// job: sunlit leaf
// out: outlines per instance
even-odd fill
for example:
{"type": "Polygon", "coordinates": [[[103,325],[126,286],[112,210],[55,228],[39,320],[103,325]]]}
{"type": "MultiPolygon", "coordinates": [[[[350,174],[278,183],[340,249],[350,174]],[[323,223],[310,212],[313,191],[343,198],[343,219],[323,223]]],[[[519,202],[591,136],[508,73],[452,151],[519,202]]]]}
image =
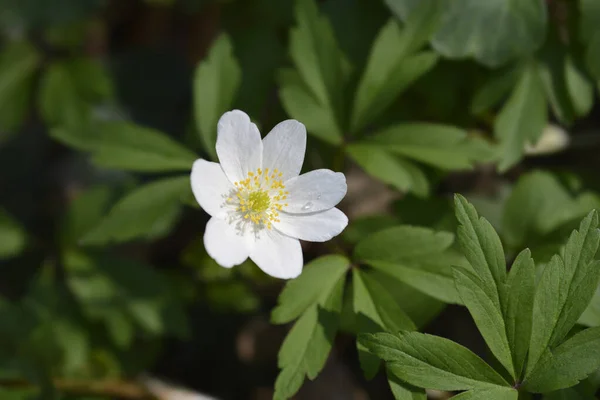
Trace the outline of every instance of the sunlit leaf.
{"type": "Polygon", "coordinates": [[[84,129],[56,128],[51,131],[51,137],[73,148],[92,153],[92,159],[97,165],[108,168],[147,172],[178,171],[189,171],[197,156],[192,152],[166,135],[158,131],[126,122],[103,122],[84,129]]]}
{"type": "Polygon", "coordinates": [[[130,240],[136,238],[153,238],[166,234],[176,221],[181,209],[181,199],[190,189],[189,177],[178,177],[174,178],[167,178],[153,182],[135,189],[124,197],[110,210],[109,214],[81,238],[83,244],[92,245],[99,245],[111,242],[118,242],[130,240]]]}
{"type": "Polygon", "coordinates": [[[288,282],[278,299],[278,306],[273,309],[271,317],[271,321],[278,324],[289,322],[297,318],[308,309],[308,308],[324,301],[324,296],[328,296],[341,277],[347,272],[350,262],[345,257],[334,255],[329,255],[317,259],[313,261],[305,266],[301,275],[297,278],[288,282]]]}
{"type": "Polygon", "coordinates": [[[480,358],[468,349],[447,339],[422,333],[402,331],[396,334],[386,333],[364,334],[359,335],[359,342],[371,352],[386,362],[390,371],[404,381],[415,386],[441,390],[466,390],[476,388],[486,388],[490,389],[496,386],[509,386],[507,382],[493,369],[480,358]]]}
{"type": "Polygon", "coordinates": [[[510,97],[498,115],[494,125],[494,134],[500,142],[500,151],[501,157],[498,167],[501,171],[505,171],[519,161],[522,157],[526,143],[535,143],[542,133],[547,121],[546,101],[542,81],[539,75],[538,67],[534,64],[530,64],[523,72],[510,97]]]}
{"type": "Polygon", "coordinates": [[[342,305],[344,281],[340,278],[331,289],[329,293],[325,294],[319,304],[314,304],[303,313],[285,339],[278,356],[278,366],[282,369],[275,383],[274,399],[287,399],[291,397],[298,391],[304,380],[305,375],[310,379],[314,379],[324,366],[332,346],[339,325],[339,321],[342,305]]]}
{"type": "Polygon", "coordinates": [[[587,307],[597,288],[600,278],[600,262],[593,259],[600,245],[600,233],[597,214],[594,210],[581,223],[578,230],[573,231],[566,245],[563,256],[555,255],[545,268],[536,289],[534,304],[533,323],[531,340],[527,366],[527,376],[530,376],[546,353],[562,341],[587,307]]]}
{"type": "Polygon", "coordinates": [[[197,130],[200,134],[204,148],[216,160],[216,152],[215,148],[218,120],[222,114],[230,109],[241,82],[241,69],[233,53],[233,47],[229,38],[225,33],[215,40],[210,49],[207,58],[196,67],[194,82],[194,116],[197,130]]]}

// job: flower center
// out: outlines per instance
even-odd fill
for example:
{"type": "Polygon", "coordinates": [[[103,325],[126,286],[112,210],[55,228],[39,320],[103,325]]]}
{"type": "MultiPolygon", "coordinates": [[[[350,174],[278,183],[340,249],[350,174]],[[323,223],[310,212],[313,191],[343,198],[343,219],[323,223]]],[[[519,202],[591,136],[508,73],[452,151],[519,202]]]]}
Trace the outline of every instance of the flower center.
{"type": "Polygon", "coordinates": [[[257,213],[261,213],[269,209],[271,201],[269,194],[265,191],[259,190],[260,191],[251,192],[248,197],[247,206],[250,212],[257,213]]]}
{"type": "Polygon", "coordinates": [[[233,210],[232,220],[251,223],[257,228],[263,228],[272,229],[272,222],[279,222],[279,212],[288,204],[284,202],[289,194],[285,189],[282,179],[282,172],[275,169],[270,172],[268,168],[262,169],[260,168],[255,171],[248,172],[247,178],[234,183],[235,187],[231,196],[227,198],[226,204],[232,206],[233,210]]]}

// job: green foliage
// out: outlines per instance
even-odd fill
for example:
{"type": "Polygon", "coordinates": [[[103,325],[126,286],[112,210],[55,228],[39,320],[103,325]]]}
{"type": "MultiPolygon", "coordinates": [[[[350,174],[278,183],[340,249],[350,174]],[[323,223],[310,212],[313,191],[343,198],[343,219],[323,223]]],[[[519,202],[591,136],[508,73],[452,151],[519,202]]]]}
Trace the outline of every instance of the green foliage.
{"type": "Polygon", "coordinates": [[[598,26],[598,21],[600,21],[600,8],[597,3],[592,0],[581,0],[579,3],[581,19],[580,30],[580,37],[585,47],[585,60],[588,68],[591,74],[596,80],[600,79],[600,59],[598,55],[598,49],[600,46],[600,30],[598,26]]]}
{"type": "Polygon", "coordinates": [[[88,125],[91,117],[91,107],[93,103],[107,100],[112,97],[113,90],[111,82],[106,72],[99,63],[88,59],[81,58],[65,61],[55,62],[46,69],[40,83],[40,91],[38,99],[40,112],[48,125],[52,127],[57,126],[74,129],[80,129],[88,125]]]}
{"type": "Polygon", "coordinates": [[[183,335],[187,334],[187,324],[179,304],[179,300],[170,289],[163,276],[147,266],[133,261],[100,255],[90,255],[78,252],[67,252],[65,256],[65,266],[69,275],[67,283],[78,301],[85,316],[91,320],[101,322],[116,345],[125,348],[131,345],[136,330],[140,330],[147,335],[155,336],[167,334],[183,335]]]}
{"type": "MultiPolygon", "coordinates": [[[[2,51],[0,59],[0,130],[5,131],[13,131],[19,128],[28,112],[28,107],[31,96],[31,90],[33,82],[34,74],[40,63],[40,54],[31,44],[25,41],[17,41],[7,45],[2,51]]],[[[2,140],[4,135],[0,135],[0,143],[2,140]]]]}
{"type": "Polygon", "coordinates": [[[347,154],[358,163],[366,172],[382,181],[391,185],[400,190],[412,192],[424,198],[430,192],[429,183],[424,173],[414,163],[396,156],[387,151],[385,147],[377,144],[361,144],[352,144],[346,147],[347,154]]]}
{"type": "MultiPolygon", "coordinates": [[[[599,261],[594,260],[600,244],[600,232],[597,213],[593,211],[582,221],[578,230],[573,231],[561,256],[557,255],[546,265],[537,286],[535,282],[535,266],[529,250],[524,250],[516,257],[508,274],[500,239],[488,221],[478,215],[473,206],[458,194],[455,199],[456,208],[458,241],[472,268],[454,267],[454,281],[461,300],[468,309],[487,344],[504,369],[510,374],[515,385],[529,392],[542,393],[566,389],[576,385],[600,367],[598,328],[586,329],[568,338],[569,333],[588,305],[600,282],[599,261]]],[[[517,398],[517,392],[501,375],[464,347],[443,338],[401,330],[396,334],[380,333],[359,335],[359,343],[371,353],[386,362],[388,370],[403,381],[419,387],[443,390],[466,390],[460,398],[517,398]]],[[[371,241],[375,243],[397,238],[389,233],[371,241]]],[[[384,248],[371,245],[374,253],[385,253],[384,248]]],[[[412,244],[408,239],[407,248],[418,252],[412,244]]],[[[430,240],[430,246],[443,240],[430,240]]],[[[358,244],[357,251],[364,252],[358,244]]]]}
{"type": "Polygon", "coordinates": [[[520,72],[520,68],[513,66],[509,66],[496,70],[494,70],[489,79],[478,88],[473,97],[470,106],[471,113],[478,115],[482,114],[497,106],[510,92],[517,82],[520,72]]]}
{"type": "MultiPolygon", "coordinates": [[[[493,67],[503,64],[512,59],[530,54],[540,47],[545,36],[547,20],[547,14],[546,7],[542,0],[535,0],[524,3],[515,3],[508,0],[495,0],[484,3],[473,0],[461,0],[448,3],[440,0],[428,0],[427,3],[439,3],[441,7],[442,20],[438,30],[432,38],[432,44],[437,51],[445,56],[453,58],[472,57],[484,64],[493,67]],[[488,33],[494,31],[494,36],[488,33]]],[[[405,19],[409,18],[421,2],[413,0],[385,0],[388,5],[400,18],[405,19]]]]}
{"type": "Polygon", "coordinates": [[[490,160],[492,151],[483,140],[468,137],[467,132],[452,126],[421,123],[408,123],[389,127],[373,135],[370,139],[374,142],[384,147],[390,152],[437,168],[450,170],[471,169],[476,161],[490,160]]]}
{"type": "Polygon", "coordinates": [[[461,303],[454,286],[450,265],[465,265],[465,260],[450,248],[454,240],[454,236],[446,232],[436,232],[429,229],[410,226],[399,226],[379,231],[368,236],[357,244],[355,251],[356,258],[391,277],[399,280],[428,295],[449,303],[461,303]]]}
{"type": "MultiPolygon", "coordinates": [[[[275,383],[274,399],[287,399],[294,395],[303,383],[305,375],[310,379],[314,379],[322,369],[330,351],[339,325],[343,297],[344,281],[340,271],[348,267],[348,261],[334,256],[317,260],[305,268],[313,271],[328,267],[337,278],[333,276],[329,280],[328,290],[315,293],[305,297],[299,305],[292,297],[300,285],[298,281],[291,281],[282,295],[277,313],[273,315],[273,319],[288,320],[289,315],[301,315],[289,333],[281,347],[278,358],[278,365],[282,369],[275,383]],[[292,303],[288,306],[291,298],[292,303]]],[[[306,279],[304,273],[299,279],[306,279]]]]}
{"type": "Polygon", "coordinates": [[[301,121],[306,125],[308,132],[313,134],[319,138],[332,144],[340,144],[342,140],[341,114],[343,97],[343,88],[349,72],[348,64],[337,43],[330,24],[320,13],[314,0],[297,0],[295,9],[296,25],[290,33],[290,55],[295,67],[295,70],[283,70],[280,76],[280,96],[284,107],[290,116],[301,121]]]}
{"type": "Polygon", "coordinates": [[[91,153],[93,162],[102,167],[144,172],[186,171],[191,169],[191,165],[197,157],[189,150],[160,132],[125,122],[103,122],[81,129],[74,129],[66,127],[57,128],[51,131],[51,137],[73,148],[91,153]]]}
{"type": "MultiPolygon", "coordinates": [[[[129,397],[112,391],[137,386],[140,374],[168,370],[176,381],[190,379],[183,372],[199,366],[197,386],[225,396],[251,397],[272,381],[275,399],[288,399],[323,370],[331,353],[333,371],[362,371],[366,379],[385,373],[384,379],[355,380],[350,390],[380,398],[385,382],[397,400],[426,400],[426,389],[442,390],[457,399],[592,399],[600,386],[600,255],[598,145],[596,94],[600,80],[600,6],[597,0],[384,0],[252,0],[240,1],[150,0],[123,5],[99,0],[65,0],[51,4],[33,0],[13,0],[0,5],[0,364],[0,399],[69,399],[129,397]],[[234,268],[222,268],[204,249],[203,235],[206,218],[190,189],[190,169],[199,156],[216,160],[217,121],[233,107],[246,111],[260,128],[293,118],[306,125],[309,139],[302,172],[323,168],[345,173],[349,193],[337,207],[349,216],[348,228],[327,243],[302,243],[303,258],[309,261],[298,278],[284,284],[266,275],[249,258],[234,268]],[[277,341],[289,329],[278,356],[279,376],[269,362],[277,341]],[[475,323],[465,323],[463,305],[475,323]],[[473,346],[480,335],[487,346],[473,346]]],[[[331,397],[328,372],[301,397],[331,397]]]]}
{"type": "Polygon", "coordinates": [[[506,170],[520,160],[526,143],[535,143],[540,137],[547,122],[546,100],[544,94],[544,89],[535,64],[530,64],[524,68],[520,78],[507,101],[497,116],[494,127],[494,134],[500,142],[500,161],[498,166],[501,171],[506,170]]]}
{"type": "Polygon", "coordinates": [[[89,118],[89,110],[79,97],[76,85],[65,64],[61,63],[56,63],[48,68],[45,73],[41,83],[39,102],[40,111],[48,124],[52,126],[63,125],[69,127],[77,127],[84,126],[89,118]]]}
{"type": "Polygon", "coordinates": [[[387,333],[363,334],[359,335],[359,342],[367,348],[374,354],[386,362],[390,371],[404,381],[415,386],[443,390],[464,390],[480,388],[484,389],[493,386],[509,386],[505,380],[479,357],[466,348],[446,339],[426,334],[415,332],[401,331],[395,334],[387,333]]]}
{"type": "Polygon", "coordinates": [[[230,109],[240,85],[242,72],[233,54],[233,47],[228,36],[224,34],[215,40],[205,61],[201,62],[196,68],[194,82],[194,116],[197,130],[200,134],[204,148],[215,160],[216,158],[215,146],[216,142],[216,128],[218,120],[222,114],[230,109]]]}
{"type": "Polygon", "coordinates": [[[26,233],[19,223],[10,216],[4,210],[0,209],[0,259],[16,256],[25,248],[27,239],[26,233]]]}
{"type": "Polygon", "coordinates": [[[587,115],[593,104],[594,89],[591,81],[576,63],[565,47],[550,39],[540,53],[540,75],[545,87],[547,98],[554,114],[561,122],[568,125],[572,124],[575,118],[587,115]]]}
{"type": "Polygon", "coordinates": [[[600,288],[598,288],[595,293],[590,302],[590,303],[578,321],[578,323],[588,326],[600,326],[600,288]]]}
{"type": "Polygon", "coordinates": [[[396,21],[390,20],[381,30],[372,47],[370,56],[362,78],[358,86],[354,103],[351,125],[353,133],[358,131],[382,113],[408,85],[432,68],[437,61],[437,56],[433,53],[422,52],[417,55],[413,54],[423,46],[437,25],[439,18],[439,5],[429,2],[424,2],[401,29],[396,21]]]}
{"type": "Polygon", "coordinates": [[[148,238],[154,238],[162,236],[171,230],[179,215],[182,201],[190,191],[189,177],[183,177],[167,178],[155,181],[137,188],[125,196],[112,208],[107,216],[94,226],[81,239],[81,243],[88,245],[101,245],[112,241],[119,242],[141,237],[148,238]]]}
{"type": "Polygon", "coordinates": [[[535,266],[529,250],[525,249],[519,254],[511,266],[506,283],[507,292],[509,294],[504,306],[503,313],[506,327],[507,337],[509,343],[512,356],[515,375],[520,377],[527,355],[532,327],[532,316],[534,300],[535,286],[535,266]]]}
{"type": "MultiPolygon", "coordinates": [[[[256,292],[254,285],[269,282],[270,278],[261,273],[256,266],[248,260],[235,269],[225,269],[218,265],[206,252],[203,245],[202,236],[191,242],[183,252],[181,256],[181,262],[186,266],[194,269],[200,282],[204,284],[202,291],[212,308],[220,312],[228,312],[251,313],[256,311],[261,305],[261,299],[256,292]]],[[[185,297],[193,296],[194,290],[189,289],[198,282],[189,282],[189,286],[185,297]]]]}
{"type": "Polygon", "coordinates": [[[600,367],[600,328],[591,328],[578,333],[552,350],[545,352],[527,379],[526,388],[532,392],[545,392],[557,390],[574,386],[600,367]]]}
{"type": "Polygon", "coordinates": [[[583,217],[588,213],[590,209],[600,207],[600,199],[594,194],[590,192],[577,193],[575,197],[554,175],[544,171],[532,171],[522,176],[514,187],[504,206],[502,218],[502,235],[507,245],[513,249],[519,248],[532,243],[555,231],[568,223],[583,217]]]}
{"type": "Polygon", "coordinates": [[[274,308],[271,314],[271,322],[280,324],[289,322],[299,317],[309,308],[316,304],[323,303],[332,291],[334,287],[341,278],[347,271],[350,262],[342,256],[331,255],[329,256],[321,257],[306,265],[301,276],[296,279],[289,282],[281,293],[278,299],[278,306],[274,308]]]}
{"type": "Polygon", "coordinates": [[[392,373],[388,371],[388,381],[392,392],[396,400],[426,400],[427,396],[424,390],[416,388],[405,383],[401,381],[392,373]]]}
{"type": "MultiPolygon", "coordinates": [[[[362,273],[355,269],[352,274],[353,278],[353,311],[355,315],[355,328],[356,332],[370,332],[385,331],[394,332],[407,329],[412,330],[416,329],[414,324],[396,302],[394,298],[372,277],[367,273],[362,273]]],[[[376,374],[379,366],[379,361],[366,351],[359,341],[357,344],[360,362],[366,377],[370,380],[376,374]]]]}
{"type": "Polygon", "coordinates": [[[527,368],[528,377],[534,370],[548,348],[554,348],[564,339],[586,308],[595,292],[600,279],[600,262],[595,260],[595,255],[600,245],[600,230],[598,230],[598,217],[596,212],[591,212],[582,222],[578,231],[574,231],[569,238],[562,256],[555,255],[545,268],[536,289],[533,318],[533,326],[527,368]]]}

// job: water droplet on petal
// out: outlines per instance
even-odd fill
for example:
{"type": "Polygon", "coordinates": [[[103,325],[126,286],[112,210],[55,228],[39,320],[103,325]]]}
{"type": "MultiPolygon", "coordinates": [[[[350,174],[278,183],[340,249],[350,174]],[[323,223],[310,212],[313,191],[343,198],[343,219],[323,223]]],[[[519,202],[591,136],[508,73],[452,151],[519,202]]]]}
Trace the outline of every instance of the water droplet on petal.
{"type": "Polygon", "coordinates": [[[318,194],[316,198],[316,200],[320,200],[322,196],[321,194],[318,194]]]}
{"type": "Polygon", "coordinates": [[[306,211],[310,210],[313,206],[313,203],[311,202],[307,202],[307,203],[303,205],[301,209],[303,210],[301,211],[306,211]]]}

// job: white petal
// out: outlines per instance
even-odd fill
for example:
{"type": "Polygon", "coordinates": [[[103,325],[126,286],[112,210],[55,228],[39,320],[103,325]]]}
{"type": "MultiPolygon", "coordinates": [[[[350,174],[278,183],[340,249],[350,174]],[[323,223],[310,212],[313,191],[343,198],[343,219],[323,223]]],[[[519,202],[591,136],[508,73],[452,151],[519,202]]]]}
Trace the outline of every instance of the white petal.
{"type": "Polygon", "coordinates": [[[338,173],[325,169],[315,170],[291,179],[285,183],[285,189],[290,192],[286,201],[288,206],[284,207],[284,211],[291,213],[312,213],[329,209],[338,204],[346,194],[347,188],[346,179],[343,173],[338,173]]]}
{"type": "Polygon", "coordinates": [[[348,219],[344,213],[336,208],[332,208],[326,211],[308,214],[290,214],[283,212],[279,215],[280,222],[274,224],[275,228],[286,235],[306,241],[317,242],[323,242],[329,240],[342,232],[346,227],[348,223],[348,219]]]}
{"type": "Polygon", "coordinates": [[[223,267],[230,268],[243,262],[248,258],[250,252],[250,248],[248,239],[240,234],[235,227],[224,220],[212,217],[209,221],[206,226],[204,237],[204,244],[207,252],[217,263],[223,267]]]}
{"type": "Polygon", "coordinates": [[[295,120],[286,120],[275,126],[263,140],[263,168],[276,169],[283,173],[283,181],[298,176],[301,170],[304,159],[306,148],[306,129],[303,124],[295,120]]]}
{"type": "Polygon", "coordinates": [[[219,164],[201,159],[197,159],[193,165],[191,175],[191,185],[193,193],[198,203],[207,213],[213,217],[222,216],[224,213],[222,206],[227,196],[233,188],[233,186],[226,176],[219,164]]]}
{"type": "Polygon", "coordinates": [[[220,119],[218,123],[218,132],[217,136],[216,149],[222,168],[229,179],[232,183],[245,179],[249,171],[254,171],[261,167],[262,163],[262,143],[260,133],[255,124],[251,122],[249,116],[243,112],[238,110],[234,110],[225,113],[220,119]]]}
{"type": "Polygon", "coordinates": [[[256,241],[250,254],[250,258],[257,264],[259,268],[269,275],[282,279],[291,279],[297,277],[301,273],[303,265],[303,257],[300,242],[296,239],[284,235],[274,230],[263,230],[256,241]]]}

